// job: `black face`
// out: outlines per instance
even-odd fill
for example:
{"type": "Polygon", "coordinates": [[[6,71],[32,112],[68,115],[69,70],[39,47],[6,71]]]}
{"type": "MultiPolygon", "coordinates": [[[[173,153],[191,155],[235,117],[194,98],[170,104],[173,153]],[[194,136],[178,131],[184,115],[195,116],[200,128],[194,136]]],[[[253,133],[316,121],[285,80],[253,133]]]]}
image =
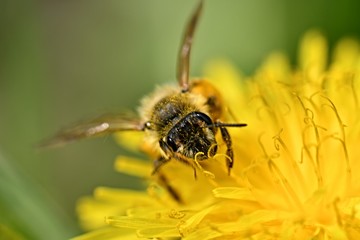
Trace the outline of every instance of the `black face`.
{"type": "Polygon", "coordinates": [[[215,129],[212,127],[206,127],[213,124],[212,120],[206,114],[199,112],[191,112],[183,118],[171,128],[164,140],[166,144],[170,147],[173,152],[177,152],[189,158],[194,159],[196,154],[200,152],[204,153],[203,155],[199,155],[198,160],[206,159],[210,156],[214,156],[217,150],[215,136],[215,129]]]}

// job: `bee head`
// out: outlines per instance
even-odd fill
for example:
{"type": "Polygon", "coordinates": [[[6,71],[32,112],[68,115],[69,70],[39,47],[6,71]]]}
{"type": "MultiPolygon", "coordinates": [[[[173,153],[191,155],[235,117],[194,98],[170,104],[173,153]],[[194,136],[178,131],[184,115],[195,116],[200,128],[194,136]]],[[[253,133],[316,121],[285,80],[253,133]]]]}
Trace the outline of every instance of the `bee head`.
{"type": "Polygon", "coordinates": [[[176,152],[181,154],[189,158],[194,159],[196,154],[200,152],[205,153],[196,158],[200,160],[206,159],[215,155],[217,150],[215,136],[215,128],[213,127],[213,123],[209,116],[204,113],[200,112],[191,112],[176,123],[170,130],[163,140],[172,152],[176,152]]]}

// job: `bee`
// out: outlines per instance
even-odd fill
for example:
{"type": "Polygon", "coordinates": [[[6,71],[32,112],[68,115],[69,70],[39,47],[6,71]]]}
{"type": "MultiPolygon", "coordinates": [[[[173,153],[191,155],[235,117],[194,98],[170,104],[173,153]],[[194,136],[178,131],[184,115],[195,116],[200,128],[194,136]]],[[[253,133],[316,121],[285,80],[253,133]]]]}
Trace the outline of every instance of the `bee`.
{"type": "Polygon", "coordinates": [[[226,155],[227,167],[229,175],[234,163],[234,155],[231,138],[227,127],[245,127],[246,123],[223,123],[225,109],[221,93],[210,83],[204,79],[189,80],[189,70],[191,50],[194,34],[204,2],[200,0],[186,27],[178,56],[177,77],[178,86],[164,86],[157,89],[151,94],[142,100],[136,117],[127,117],[123,115],[116,115],[100,117],[59,132],[56,136],[45,143],[45,145],[54,145],[76,140],[124,131],[144,131],[144,141],[154,150],[155,154],[153,174],[157,173],[162,166],[171,160],[176,160],[192,167],[196,178],[196,169],[200,166],[197,161],[203,161],[214,156],[217,152],[216,134],[220,131],[222,139],[226,146],[226,155]]]}

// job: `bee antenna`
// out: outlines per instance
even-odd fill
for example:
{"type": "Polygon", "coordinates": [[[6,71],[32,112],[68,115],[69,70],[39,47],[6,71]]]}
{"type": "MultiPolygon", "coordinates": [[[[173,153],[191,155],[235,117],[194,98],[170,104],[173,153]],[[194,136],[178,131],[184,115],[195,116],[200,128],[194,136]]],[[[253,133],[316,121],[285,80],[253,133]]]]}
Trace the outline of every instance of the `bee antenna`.
{"type": "Polygon", "coordinates": [[[180,86],[182,90],[182,92],[187,92],[189,89],[189,84],[190,60],[191,50],[193,39],[194,34],[201,12],[203,5],[203,0],[199,0],[198,6],[197,7],[191,17],[191,18],[186,27],[184,37],[182,41],[178,56],[177,75],[177,79],[180,86]]]}
{"type": "Polygon", "coordinates": [[[206,126],[205,126],[206,128],[219,127],[244,127],[248,125],[245,123],[227,123],[217,122],[215,123],[209,124],[206,126]]]}

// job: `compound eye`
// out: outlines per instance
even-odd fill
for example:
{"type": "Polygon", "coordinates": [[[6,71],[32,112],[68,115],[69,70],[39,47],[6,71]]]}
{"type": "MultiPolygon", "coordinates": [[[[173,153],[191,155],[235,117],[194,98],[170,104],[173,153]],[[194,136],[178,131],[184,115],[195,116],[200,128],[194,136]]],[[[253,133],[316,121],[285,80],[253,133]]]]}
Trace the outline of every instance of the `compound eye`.
{"type": "Polygon", "coordinates": [[[174,138],[172,138],[168,136],[166,139],[166,142],[169,147],[172,147],[170,148],[174,151],[172,152],[176,152],[178,148],[178,147],[173,139],[174,138]]]}
{"type": "Polygon", "coordinates": [[[196,114],[197,118],[206,123],[206,125],[212,125],[213,123],[209,116],[208,116],[205,114],[200,112],[196,112],[196,114]]]}

